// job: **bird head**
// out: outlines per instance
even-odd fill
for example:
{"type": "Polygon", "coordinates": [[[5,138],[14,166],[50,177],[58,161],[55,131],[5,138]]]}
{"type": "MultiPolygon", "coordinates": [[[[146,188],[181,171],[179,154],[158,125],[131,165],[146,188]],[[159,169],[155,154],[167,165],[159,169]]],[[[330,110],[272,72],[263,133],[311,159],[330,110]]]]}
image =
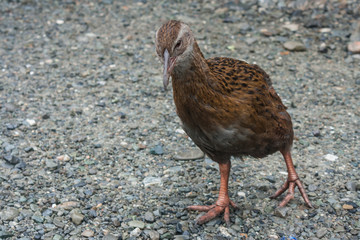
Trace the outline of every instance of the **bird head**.
{"type": "Polygon", "coordinates": [[[174,20],[170,20],[164,24],[157,30],[156,35],[156,50],[157,54],[162,62],[164,66],[163,75],[163,80],[165,91],[169,83],[169,79],[171,75],[174,71],[180,72],[186,70],[190,65],[193,54],[193,45],[195,41],[193,34],[188,25],[179,21],[174,20]]]}

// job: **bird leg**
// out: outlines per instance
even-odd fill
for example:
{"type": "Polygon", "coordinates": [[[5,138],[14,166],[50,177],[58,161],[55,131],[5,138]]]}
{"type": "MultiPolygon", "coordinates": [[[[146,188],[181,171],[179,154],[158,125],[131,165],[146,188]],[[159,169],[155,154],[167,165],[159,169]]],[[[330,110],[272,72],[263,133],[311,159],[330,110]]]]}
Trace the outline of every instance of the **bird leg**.
{"type": "Polygon", "coordinates": [[[220,177],[220,187],[218,199],[215,204],[208,206],[195,205],[187,207],[188,210],[202,211],[207,213],[199,218],[197,221],[198,224],[202,224],[209,221],[213,219],[219,215],[224,211],[224,220],[229,226],[230,222],[230,205],[236,209],[236,204],[229,199],[228,190],[228,183],[231,165],[230,159],[224,163],[219,163],[220,177]]]}
{"type": "Polygon", "coordinates": [[[278,190],[269,198],[276,198],[288,189],[288,193],[283,200],[279,205],[279,207],[282,207],[286,205],[290,200],[294,198],[294,193],[296,185],[297,186],[304,200],[308,206],[312,208],[312,204],[310,202],[303,186],[295,170],[292,160],[291,156],[290,151],[281,151],[286,163],[288,174],[288,178],[284,185],[278,190]]]}

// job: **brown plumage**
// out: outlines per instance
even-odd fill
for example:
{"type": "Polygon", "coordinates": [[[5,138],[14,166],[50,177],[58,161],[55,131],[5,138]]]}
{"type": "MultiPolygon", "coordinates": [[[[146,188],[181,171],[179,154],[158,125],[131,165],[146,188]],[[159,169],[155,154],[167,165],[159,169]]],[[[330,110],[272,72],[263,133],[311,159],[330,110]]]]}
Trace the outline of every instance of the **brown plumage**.
{"type": "Polygon", "coordinates": [[[249,155],[258,158],[264,157],[275,152],[280,151],[284,157],[288,172],[288,178],[285,184],[271,198],[275,198],[288,189],[288,193],[279,206],[285,206],[294,196],[294,188],[298,187],[307,205],[312,206],[299,179],[292,162],[290,151],[293,140],[293,131],[290,115],[286,112],[286,108],[272,86],[270,78],[266,72],[256,65],[252,65],[240,60],[222,57],[205,59],[189,27],[180,21],[171,20],[160,27],[156,34],[156,52],[164,64],[164,88],[168,85],[170,75],[172,79],[173,92],[177,113],[181,120],[185,131],[199,148],[207,154],[210,158],[218,163],[221,177],[219,197],[215,204],[210,206],[189,206],[190,210],[206,211],[207,213],[198,220],[199,224],[209,221],[223,212],[225,221],[229,224],[229,205],[237,207],[228,197],[228,181],[231,164],[230,157],[235,156],[249,155]]]}

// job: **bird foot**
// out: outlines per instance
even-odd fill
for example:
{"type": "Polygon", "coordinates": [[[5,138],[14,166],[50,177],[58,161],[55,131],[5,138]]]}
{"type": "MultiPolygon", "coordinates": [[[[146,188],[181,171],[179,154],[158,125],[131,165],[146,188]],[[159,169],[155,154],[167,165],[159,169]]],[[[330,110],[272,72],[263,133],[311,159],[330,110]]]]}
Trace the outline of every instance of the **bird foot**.
{"type": "Polygon", "coordinates": [[[288,189],[288,193],[283,200],[279,205],[279,207],[284,207],[290,200],[294,198],[294,193],[296,185],[297,186],[304,200],[309,207],[312,208],[312,204],[310,202],[303,186],[299,178],[294,179],[296,180],[290,180],[288,179],[285,183],[280,189],[275,192],[276,193],[269,198],[273,199],[276,198],[288,189]]]}
{"type": "Polygon", "coordinates": [[[229,200],[228,203],[224,203],[217,201],[215,204],[208,206],[195,205],[187,207],[187,210],[199,211],[203,212],[207,212],[206,214],[197,219],[197,224],[201,225],[202,224],[207,222],[213,219],[219,215],[223,212],[224,212],[224,219],[227,225],[230,225],[230,206],[234,207],[232,208],[237,208],[236,204],[233,201],[229,200]]]}

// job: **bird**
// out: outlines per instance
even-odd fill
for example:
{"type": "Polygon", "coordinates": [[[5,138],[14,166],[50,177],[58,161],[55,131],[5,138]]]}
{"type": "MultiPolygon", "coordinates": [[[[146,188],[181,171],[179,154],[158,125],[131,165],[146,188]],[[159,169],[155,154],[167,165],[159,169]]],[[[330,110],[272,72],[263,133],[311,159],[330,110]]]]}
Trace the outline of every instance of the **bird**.
{"type": "Polygon", "coordinates": [[[272,85],[272,81],[267,73],[256,64],[250,64],[244,61],[225,57],[213,57],[206,59],[202,53],[192,31],[186,23],[176,20],[169,20],[156,31],[155,42],[156,53],[163,65],[163,84],[166,91],[171,76],[173,96],[177,114],[181,121],[182,127],[186,133],[203,152],[219,165],[220,179],[220,187],[217,201],[210,206],[194,205],[186,208],[190,210],[205,212],[195,223],[203,224],[223,214],[223,218],[226,224],[230,224],[230,207],[237,208],[236,203],[229,198],[228,188],[231,165],[231,158],[249,156],[259,159],[279,151],[285,160],[288,176],[284,184],[270,198],[274,199],[286,191],[286,195],[278,206],[283,208],[294,196],[296,187],[298,188],[307,206],[313,208],[304,187],[296,171],[292,160],[291,151],[294,135],[291,118],[280,98],[272,85]]]}

